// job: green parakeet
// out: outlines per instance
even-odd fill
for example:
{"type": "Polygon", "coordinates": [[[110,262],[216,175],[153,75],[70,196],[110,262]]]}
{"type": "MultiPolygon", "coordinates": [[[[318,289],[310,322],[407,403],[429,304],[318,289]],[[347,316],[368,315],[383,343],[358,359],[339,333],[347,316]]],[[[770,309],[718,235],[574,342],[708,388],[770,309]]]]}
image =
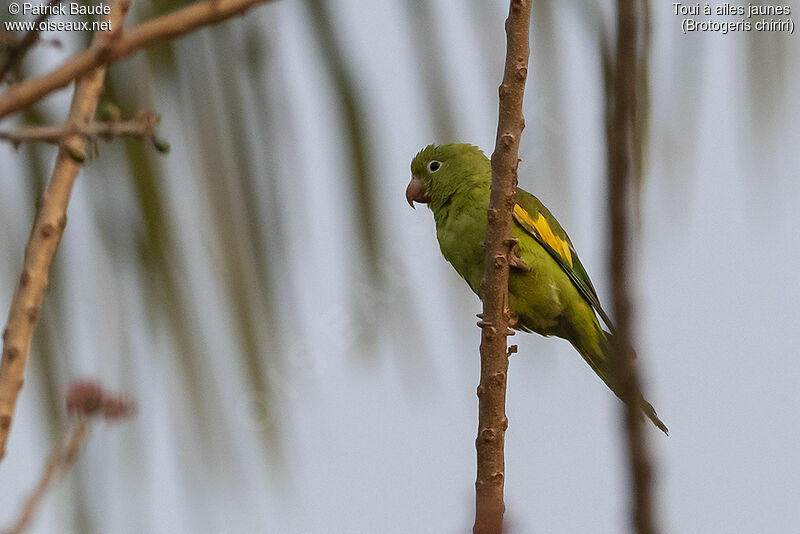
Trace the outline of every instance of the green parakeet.
{"type": "MultiPolygon", "coordinates": [[[[609,355],[613,349],[612,334],[604,330],[598,319],[598,314],[613,333],[613,325],[600,304],[597,294],[567,234],[546,207],[535,196],[517,187],[513,218],[512,237],[518,240],[514,248],[515,257],[509,277],[508,302],[516,329],[535,332],[544,336],[556,336],[568,340],[600,378],[618,395],[616,381],[610,368],[609,355]]],[[[466,144],[430,145],[416,155],[411,164],[412,178],[406,190],[407,201],[414,208],[414,202],[427,203],[434,215],[437,237],[443,256],[479,297],[484,263],[484,249],[491,180],[491,165],[489,160],[477,147],[466,144]]],[[[639,408],[660,429],[666,433],[667,428],[649,403],[640,397],[639,408]]]]}

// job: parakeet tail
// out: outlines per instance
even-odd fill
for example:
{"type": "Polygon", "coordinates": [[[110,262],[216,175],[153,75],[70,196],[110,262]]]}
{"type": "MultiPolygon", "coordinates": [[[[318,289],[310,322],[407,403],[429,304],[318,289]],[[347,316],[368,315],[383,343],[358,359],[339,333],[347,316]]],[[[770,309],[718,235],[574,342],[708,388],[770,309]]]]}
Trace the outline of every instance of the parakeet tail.
{"type": "MultiPolygon", "coordinates": [[[[617,396],[621,398],[619,388],[611,373],[608,356],[614,348],[613,335],[607,332],[599,331],[603,334],[598,333],[598,339],[591,340],[591,342],[577,343],[573,343],[574,346],[596,373],[617,396]]],[[[667,435],[668,433],[668,428],[660,419],[652,405],[639,395],[638,405],[643,415],[650,419],[654,425],[667,435]]]]}
{"type": "Polygon", "coordinates": [[[652,405],[641,397],[640,402],[642,412],[652,421],[654,425],[667,435],[669,434],[669,430],[667,426],[661,421],[652,405]]]}

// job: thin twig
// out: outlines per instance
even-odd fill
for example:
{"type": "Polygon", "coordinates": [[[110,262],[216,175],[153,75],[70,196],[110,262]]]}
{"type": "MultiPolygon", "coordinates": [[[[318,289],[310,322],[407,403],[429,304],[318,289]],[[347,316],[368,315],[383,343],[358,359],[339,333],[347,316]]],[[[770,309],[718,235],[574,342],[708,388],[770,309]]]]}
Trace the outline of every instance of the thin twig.
{"type": "Polygon", "coordinates": [[[52,72],[39,77],[28,79],[10,88],[0,99],[0,118],[10,115],[39,100],[53,91],[65,86],[73,80],[100,66],[110,64],[126,57],[139,50],[178,38],[200,28],[219,23],[237,15],[243,14],[252,7],[269,0],[208,0],[193,4],[139,25],[123,33],[121,25],[113,25],[111,35],[106,39],[97,40],[87,49],[74,55],[61,66],[52,72]]]}
{"type": "Polygon", "coordinates": [[[499,534],[502,530],[504,508],[503,494],[505,473],[504,452],[504,438],[508,422],[505,412],[505,402],[509,354],[515,351],[517,347],[507,348],[507,341],[509,316],[508,303],[508,283],[510,258],[513,245],[511,238],[512,214],[517,183],[518,153],[521,134],[524,127],[522,105],[528,69],[531,0],[511,0],[508,18],[506,22],[507,48],[504,77],[499,90],[499,117],[495,149],[491,159],[492,169],[492,183],[485,247],[484,276],[481,283],[483,310],[481,345],[481,380],[478,388],[479,406],[478,436],[476,440],[477,457],[476,510],[474,532],[499,534]]]}
{"type": "MultiPolygon", "coordinates": [[[[9,48],[5,61],[0,69],[0,84],[2,82],[14,66],[20,62],[34,44],[39,40],[40,32],[39,28],[41,23],[45,21],[50,15],[50,9],[44,9],[40,15],[34,20],[34,26],[19,43],[9,48]]],[[[61,0],[49,0],[46,5],[48,8],[61,2],[61,0]]]]}
{"type": "Polygon", "coordinates": [[[27,530],[41,505],[49,487],[75,464],[89,431],[91,421],[99,417],[112,422],[130,418],[135,413],[135,402],[128,396],[111,393],[102,388],[97,381],[83,380],[71,383],[66,399],[66,406],[68,414],[76,414],[78,418],[69,437],[64,444],[54,449],[47,461],[37,484],[26,499],[14,524],[3,532],[3,534],[20,534],[27,530]]]}
{"type": "Polygon", "coordinates": [[[609,259],[613,296],[613,305],[617,329],[614,337],[615,347],[613,362],[619,382],[620,397],[625,403],[625,430],[632,487],[632,511],[634,528],[638,534],[656,534],[658,530],[653,510],[652,485],[652,462],[642,424],[640,409],[641,393],[636,361],[632,352],[634,303],[629,287],[630,273],[628,244],[630,233],[630,200],[632,181],[637,179],[636,173],[640,172],[636,151],[641,150],[641,140],[638,136],[636,122],[640,112],[636,89],[638,60],[641,49],[637,42],[641,37],[636,0],[618,0],[618,20],[616,61],[612,84],[611,112],[609,116],[609,196],[610,236],[609,259]]]}
{"type": "Polygon", "coordinates": [[[108,140],[121,137],[154,138],[156,133],[155,129],[161,118],[152,111],[144,111],[135,120],[125,121],[91,122],[85,125],[35,126],[23,127],[15,132],[0,132],[0,141],[6,141],[15,145],[27,143],[40,142],[61,145],[68,139],[78,136],[88,143],[95,142],[99,139],[108,140]]]}
{"type": "Polygon", "coordinates": [[[13,525],[3,532],[3,534],[20,534],[26,531],[36,514],[51,484],[60,476],[68,471],[74,464],[78,457],[90,427],[90,419],[84,416],[79,418],[66,443],[53,451],[47,461],[37,484],[33,491],[27,497],[21,509],[21,513],[13,525]]]}
{"type": "MultiPolygon", "coordinates": [[[[38,212],[26,247],[22,271],[11,303],[7,325],[3,333],[3,350],[0,365],[0,461],[5,457],[7,441],[19,392],[23,384],[23,376],[31,341],[48,281],[48,272],[67,222],[66,212],[74,183],[80,169],[81,164],[67,148],[62,147],[59,151],[51,179],[41,198],[38,212]]],[[[93,120],[105,77],[105,67],[100,67],[82,77],[77,83],[67,123],[79,127],[87,124],[93,120]]],[[[120,26],[129,7],[131,0],[116,0],[108,19],[112,28],[120,26]]],[[[85,153],[85,142],[79,135],[68,141],[71,146],[85,153]]],[[[108,41],[104,31],[95,36],[94,42],[108,41]]]]}

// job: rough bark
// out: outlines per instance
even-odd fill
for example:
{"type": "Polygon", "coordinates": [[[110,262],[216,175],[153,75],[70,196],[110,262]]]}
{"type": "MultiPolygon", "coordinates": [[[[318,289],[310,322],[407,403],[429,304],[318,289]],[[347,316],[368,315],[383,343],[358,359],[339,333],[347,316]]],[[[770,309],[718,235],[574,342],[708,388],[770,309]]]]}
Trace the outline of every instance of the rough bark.
{"type": "Polygon", "coordinates": [[[517,183],[518,153],[520,138],[524,125],[522,105],[528,67],[531,0],[512,0],[506,25],[507,41],[507,53],[503,81],[499,88],[499,117],[495,149],[492,155],[492,183],[485,248],[484,276],[481,285],[481,294],[483,302],[481,352],[481,376],[478,388],[479,408],[478,436],[476,440],[477,462],[475,533],[501,533],[504,509],[503,494],[505,474],[504,453],[504,440],[508,422],[505,411],[508,357],[517,347],[507,348],[507,338],[509,334],[508,281],[513,243],[511,239],[512,214],[517,183]]]}

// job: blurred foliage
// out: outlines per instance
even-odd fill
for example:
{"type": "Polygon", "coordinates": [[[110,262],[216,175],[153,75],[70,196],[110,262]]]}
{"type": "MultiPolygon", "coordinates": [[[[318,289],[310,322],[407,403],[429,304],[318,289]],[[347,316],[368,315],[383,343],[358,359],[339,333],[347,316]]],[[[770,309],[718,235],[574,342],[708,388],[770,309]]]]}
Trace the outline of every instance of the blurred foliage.
{"type": "Polygon", "coordinates": [[[430,0],[406,0],[405,4],[409,16],[409,20],[414,22],[410,25],[415,54],[419,61],[420,71],[428,102],[428,107],[434,123],[434,135],[439,143],[457,142],[459,139],[456,134],[456,115],[444,75],[444,64],[447,59],[446,55],[448,50],[444,43],[437,41],[436,24],[437,20],[430,0]]]}
{"type": "Polygon", "coordinates": [[[332,81],[340,103],[352,172],[351,191],[356,213],[359,236],[366,255],[367,270],[364,274],[377,283],[380,279],[378,266],[382,253],[379,233],[381,228],[374,178],[376,174],[371,158],[371,146],[367,129],[367,120],[360,102],[360,95],[354,75],[351,71],[344,51],[339,42],[330,13],[330,8],[326,0],[305,0],[319,48],[332,81]]]}

